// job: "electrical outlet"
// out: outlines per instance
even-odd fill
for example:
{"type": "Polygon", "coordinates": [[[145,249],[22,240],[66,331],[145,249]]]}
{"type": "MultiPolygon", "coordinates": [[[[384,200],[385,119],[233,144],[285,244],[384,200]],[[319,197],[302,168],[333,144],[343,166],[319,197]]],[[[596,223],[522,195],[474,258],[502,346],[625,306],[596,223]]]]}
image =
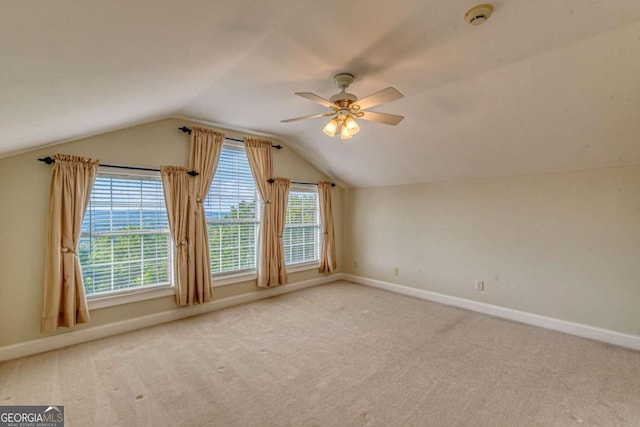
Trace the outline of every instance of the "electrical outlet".
{"type": "Polygon", "coordinates": [[[393,272],[394,276],[398,276],[398,267],[394,267],[394,268],[393,272]]]}
{"type": "Polygon", "coordinates": [[[477,292],[478,291],[484,291],[484,281],[476,281],[475,283],[477,292]]]}

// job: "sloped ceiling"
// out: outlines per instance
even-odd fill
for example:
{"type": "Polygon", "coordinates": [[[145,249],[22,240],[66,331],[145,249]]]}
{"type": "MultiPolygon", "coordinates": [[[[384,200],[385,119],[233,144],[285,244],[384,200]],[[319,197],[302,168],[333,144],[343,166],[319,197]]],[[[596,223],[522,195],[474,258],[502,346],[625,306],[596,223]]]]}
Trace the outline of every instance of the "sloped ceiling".
{"type": "Polygon", "coordinates": [[[472,27],[461,18],[476,2],[464,0],[441,1],[407,0],[314,1],[286,0],[184,0],[176,3],[145,0],[87,2],[82,0],[0,0],[0,156],[169,116],[180,116],[282,137],[290,147],[346,185],[359,187],[640,164],[640,3],[636,0],[576,0],[496,1],[494,15],[482,26],[472,27]],[[360,97],[394,85],[406,98],[373,109],[407,116],[397,127],[361,121],[361,133],[348,142],[322,134],[325,118],[285,124],[280,119],[324,112],[323,108],[293,94],[306,90],[327,98],[338,91],[331,78],[337,72],[351,72],[357,78],[349,90],[360,97]]]}

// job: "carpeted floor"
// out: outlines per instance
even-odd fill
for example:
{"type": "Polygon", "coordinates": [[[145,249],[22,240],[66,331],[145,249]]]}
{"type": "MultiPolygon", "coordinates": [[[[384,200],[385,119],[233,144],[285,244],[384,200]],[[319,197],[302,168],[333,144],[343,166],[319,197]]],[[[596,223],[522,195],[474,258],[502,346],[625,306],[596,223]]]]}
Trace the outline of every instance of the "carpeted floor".
{"type": "Polygon", "coordinates": [[[64,404],[67,427],[82,426],[569,426],[573,425],[640,426],[640,353],[629,350],[345,282],[337,282],[204,315],[0,364],[0,405],[27,404],[64,404]]]}

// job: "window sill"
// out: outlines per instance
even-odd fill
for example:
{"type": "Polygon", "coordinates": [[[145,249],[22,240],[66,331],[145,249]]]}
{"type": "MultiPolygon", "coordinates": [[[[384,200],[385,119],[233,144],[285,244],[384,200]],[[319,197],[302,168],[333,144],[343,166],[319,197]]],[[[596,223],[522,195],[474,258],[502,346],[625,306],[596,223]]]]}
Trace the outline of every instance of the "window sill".
{"type": "Polygon", "coordinates": [[[257,279],[257,275],[256,271],[249,271],[251,272],[246,272],[234,274],[228,274],[217,276],[213,276],[212,281],[214,288],[219,287],[226,286],[242,282],[253,280],[257,279]]]}
{"type": "Polygon", "coordinates": [[[102,295],[90,296],[87,298],[87,302],[89,310],[99,309],[119,305],[152,299],[175,295],[175,288],[171,285],[164,285],[162,286],[157,286],[145,289],[137,289],[102,295]]]}
{"type": "MultiPolygon", "coordinates": [[[[100,309],[125,304],[175,295],[175,287],[172,285],[164,285],[141,289],[134,289],[106,294],[86,297],[89,310],[100,309]]],[[[248,273],[230,274],[217,277],[213,277],[213,287],[219,287],[252,280],[257,279],[257,273],[254,271],[248,273]]]]}
{"type": "MultiPolygon", "coordinates": [[[[175,295],[175,288],[171,285],[164,285],[142,289],[136,289],[101,295],[91,296],[87,297],[88,310],[92,310],[158,298],[175,295]]],[[[220,287],[253,280],[257,279],[257,273],[254,271],[235,274],[230,274],[213,277],[213,287],[220,287]]],[[[286,266],[288,273],[294,273],[314,269],[318,269],[320,265],[318,261],[312,261],[310,262],[300,263],[286,266]]]]}
{"type": "Polygon", "coordinates": [[[306,262],[294,264],[286,266],[287,273],[292,273],[309,270],[316,269],[317,269],[321,266],[319,261],[309,261],[311,262],[306,262]]]}
{"type": "MultiPolygon", "coordinates": [[[[253,280],[257,279],[257,271],[250,271],[252,272],[247,272],[235,274],[230,274],[213,277],[213,287],[220,287],[253,280]]],[[[319,261],[312,261],[310,262],[300,263],[286,266],[287,272],[292,273],[309,270],[316,269],[320,267],[319,261]]]]}

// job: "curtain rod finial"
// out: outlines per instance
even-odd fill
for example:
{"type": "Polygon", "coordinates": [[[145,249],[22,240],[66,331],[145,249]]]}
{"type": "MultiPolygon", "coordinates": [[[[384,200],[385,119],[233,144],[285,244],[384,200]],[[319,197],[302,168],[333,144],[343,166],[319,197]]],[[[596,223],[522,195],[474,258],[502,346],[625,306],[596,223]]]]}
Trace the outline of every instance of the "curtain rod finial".
{"type": "Polygon", "coordinates": [[[192,129],[189,128],[185,126],[181,127],[180,126],[179,130],[185,133],[191,134],[192,133],[192,129]]]}
{"type": "Polygon", "coordinates": [[[38,160],[43,162],[49,165],[50,165],[56,162],[55,161],[52,157],[48,156],[43,158],[38,158],[38,160]]]}

